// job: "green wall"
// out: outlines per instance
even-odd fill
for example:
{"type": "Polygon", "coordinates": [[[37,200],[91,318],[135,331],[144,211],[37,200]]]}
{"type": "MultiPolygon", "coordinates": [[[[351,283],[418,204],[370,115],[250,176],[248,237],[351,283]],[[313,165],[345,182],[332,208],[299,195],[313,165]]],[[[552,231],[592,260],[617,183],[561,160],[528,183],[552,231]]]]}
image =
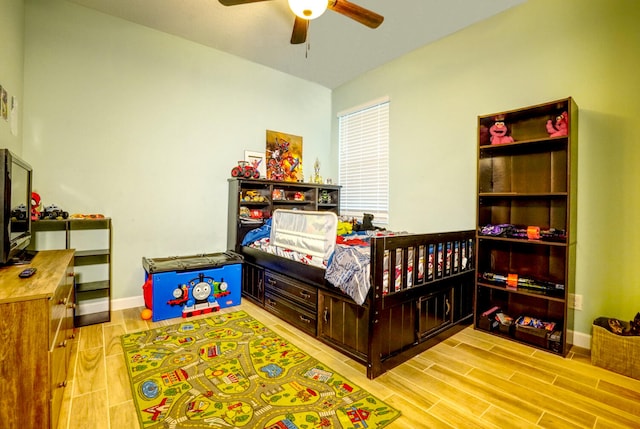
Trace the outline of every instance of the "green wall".
{"type": "Polygon", "coordinates": [[[321,86],[192,42],[119,19],[61,0],[26,0],[24,157],[33,165],[35,186],[46,204],[55,203],[71,213],[102,213],[113,218],[113,298],[141,297],[144,278],[141,258],[199,254],[226,250],[227,214],[227,183],[232,167],[244,157],[244,150],[265,152],[267,129],[303,136],[303,160],[308,174],[316,157],[326,166],[330,157],[323,149],[330,136],[331,91],[321,86]]]}
{"type": "MultiPolygon", "coordinates": [[[[406,55],[344,85],[333,92],[333,113],[387,94],[391,100],[391,228],[413,231],[434,231],[475,227],[476,162],[476,128],[477,116],[541,103],[571,96],[579,106],[578,204],[576,293],[584,295],[584,309],[575,313],[576,344],[588,340],[593,318],[604,314],[630,321],[640,309],[640,276],[635,270],[635,264],[640,258],[640,230],[636,224],[640,207],[638,168],[640,164],[640,78],[640,3],[636,0],[532,0],[406,55]]],[[[335,151],[338,125],[334,122],[332,133],[335,151]]]]}
{"type": "Polygon", "coordinates": [[[18,154],[22,154],[22,107],[24,103],[23,96],[23,72],[24,38],[24,7],[23,0],[0,0],[0,85],[7,91],[9,105],[13,95],[17,99],[17,119],[15,127],[15,134],[11,129],[11,122],[0,118],[0,148],[7,148],[18,154]]]}

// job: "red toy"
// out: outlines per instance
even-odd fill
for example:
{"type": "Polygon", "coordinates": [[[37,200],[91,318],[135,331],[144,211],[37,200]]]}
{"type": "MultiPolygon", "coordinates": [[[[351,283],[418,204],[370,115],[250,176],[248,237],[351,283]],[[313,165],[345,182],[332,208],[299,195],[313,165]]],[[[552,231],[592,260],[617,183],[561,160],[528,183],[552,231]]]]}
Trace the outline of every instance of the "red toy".
{"type": "Polygon", "coordinates": [[[31,197],[31,220],[38,220],[40,219],[41,209],[41,198],[39,194],[35,192],[32,192],[31,197]]]}
{"type": "Polygon", "coordinates": [[[490,139],[492,145],[508,143],[514,142],[514,140],[511,136],[507,135],[508,129],[504,122],[504,117],[500,116],[495,118],[495,123],[490,127],[489,132],[491,136],[490,139]]]}
{"type": "Polygon", "coordinates": [[[550,137],[554,137],[565,136],[568,134],[568,112],[564,112],[556,118],[555,125],[552,120],[548,120],[546,126],[547,131],[550,137]]]}
{"type": "Polygon", "coordinates": [[[260,178],[260,172],[253,166],[249,162],[241,160],[242,161],[238,161],[238,165],[232,169],[231,173],[232,177],[243,177],[249,179],[249,178],[258,179],[260,178]]]}

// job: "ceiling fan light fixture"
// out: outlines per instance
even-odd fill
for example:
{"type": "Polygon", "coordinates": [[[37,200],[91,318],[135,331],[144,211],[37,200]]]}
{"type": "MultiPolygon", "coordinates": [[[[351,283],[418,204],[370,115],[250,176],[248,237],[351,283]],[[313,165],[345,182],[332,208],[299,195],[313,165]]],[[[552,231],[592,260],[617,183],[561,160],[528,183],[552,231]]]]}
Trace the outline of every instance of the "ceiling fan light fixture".
{"type": "Polygon", "coordinates": [[[326,10],[328,6],[328,0],[288,0],[289,6],[295,15],[303,19],[309,20],[314,19],[322,15],[326,10]]]}

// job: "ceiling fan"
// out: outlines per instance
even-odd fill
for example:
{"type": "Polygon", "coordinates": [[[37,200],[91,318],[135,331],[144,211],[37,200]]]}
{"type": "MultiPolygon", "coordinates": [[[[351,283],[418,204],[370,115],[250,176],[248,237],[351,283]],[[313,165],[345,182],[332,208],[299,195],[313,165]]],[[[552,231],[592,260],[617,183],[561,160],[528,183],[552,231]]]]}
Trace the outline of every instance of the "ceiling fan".
{"type": "MultiPolygon", "coordinates": [[[[376,28],[383,22],[384,17],[376,13],[346,0],[288,0],[290,8],[295,15],[295,19],[291,39],[291,44],[300,44],[305,43],[307,36],[309,21],[318,17],[323,14],[326,9],[332,10],[356,21],[370,28],[376,28]]],[[[232,6],[263,1],[268,0],[218,0],[223,6],[232,6]]]]}

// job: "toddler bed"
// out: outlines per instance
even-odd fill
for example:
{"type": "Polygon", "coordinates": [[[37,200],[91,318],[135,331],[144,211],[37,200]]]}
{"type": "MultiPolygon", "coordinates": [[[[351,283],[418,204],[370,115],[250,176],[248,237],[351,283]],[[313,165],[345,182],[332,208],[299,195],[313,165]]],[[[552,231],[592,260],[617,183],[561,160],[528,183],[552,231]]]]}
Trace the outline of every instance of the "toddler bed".
{"type": "Polygon", "coordinates": [[[260,304],[341,352],[366,365],[368,378],[373,378],[456,332],[471,321],[474,283],[473,255],[475,230],[442,233],[416,234],[373,231],[358,235],[336,236],[337,219],[334,213],[287,210],[276,210],[267,225],[247,233],[242,242],[241,252],[247,263],[264,270],[264,293],[267,298],[260,304]]]}

